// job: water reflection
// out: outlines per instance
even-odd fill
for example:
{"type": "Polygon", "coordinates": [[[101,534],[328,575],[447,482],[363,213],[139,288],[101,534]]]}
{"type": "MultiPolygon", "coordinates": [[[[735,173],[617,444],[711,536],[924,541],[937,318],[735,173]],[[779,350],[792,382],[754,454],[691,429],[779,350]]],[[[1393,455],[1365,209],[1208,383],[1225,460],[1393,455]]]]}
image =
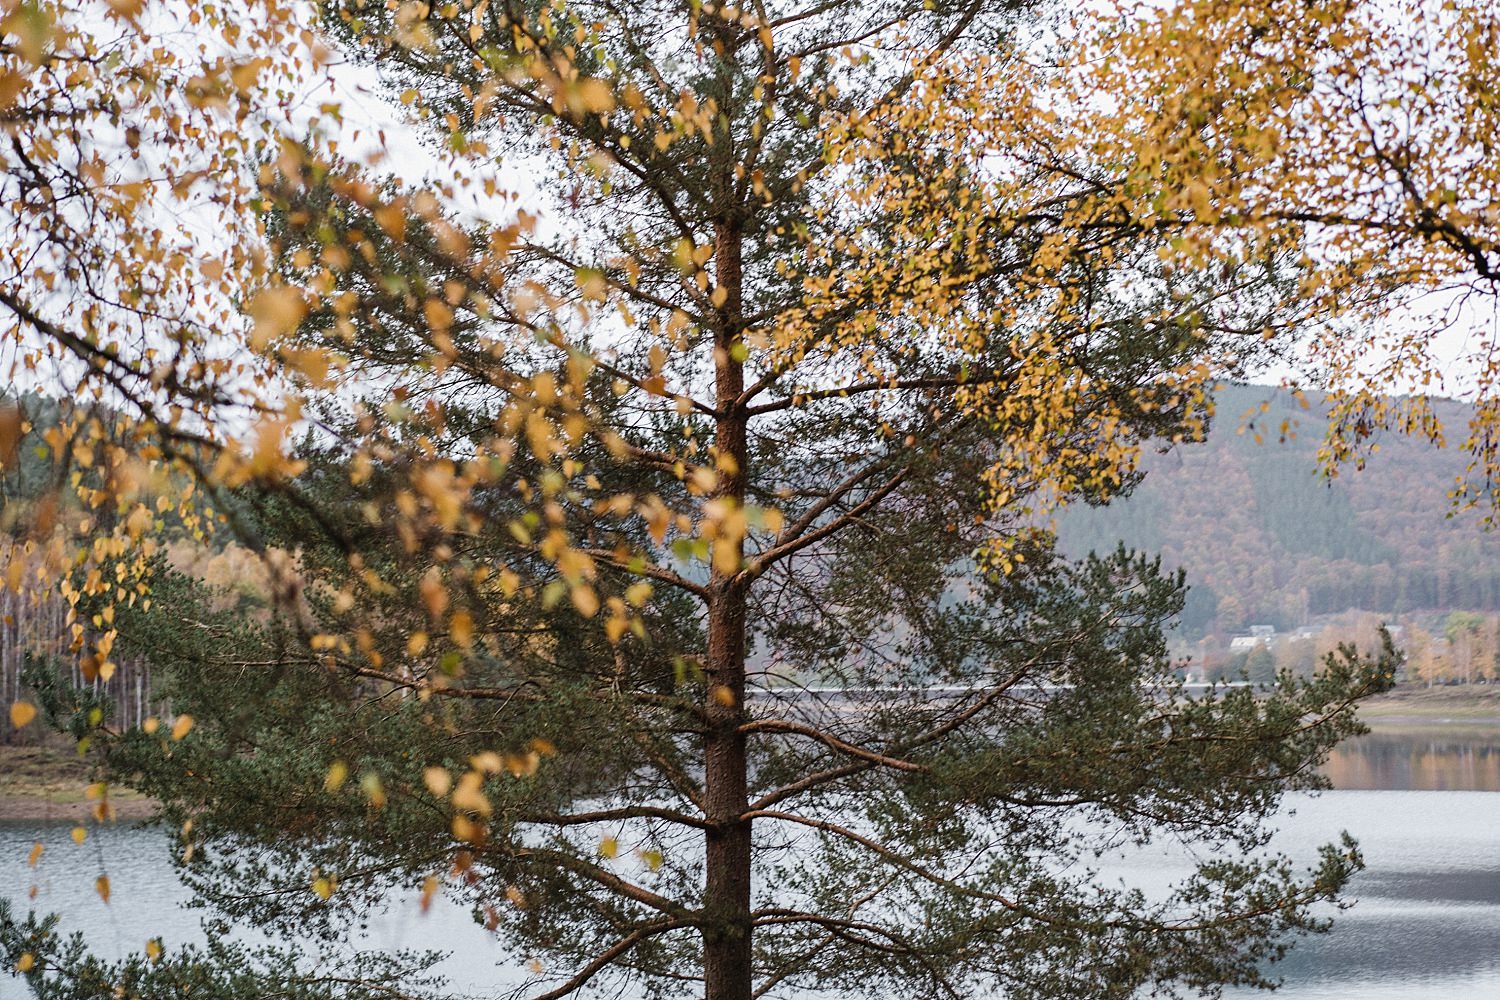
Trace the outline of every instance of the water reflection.
{"type": "Polygon", "coordinates": [[[1420,726],[1381,727],[1368,735],[1348,741],[1336,750],[1325,769],[1335,788],[1349,790],[1500,791],[1500,726],[1470,726],[1430,725],[1420,726]]]}

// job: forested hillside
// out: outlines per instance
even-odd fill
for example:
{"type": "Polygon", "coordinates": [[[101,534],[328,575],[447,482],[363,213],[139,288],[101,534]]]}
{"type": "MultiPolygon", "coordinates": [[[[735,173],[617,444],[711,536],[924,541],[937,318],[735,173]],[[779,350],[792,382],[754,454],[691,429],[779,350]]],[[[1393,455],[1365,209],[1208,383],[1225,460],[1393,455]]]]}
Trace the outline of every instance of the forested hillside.
{"type": "MultiPolygon", "coordinates": [[[[1058,521],[1063,548],[1076,554],[1119,544],[1161,553],[1168,564],[1185,568],[1193,588],[1182,626],[1190,636],[1238,631],[1253,622],[1288,628],[1319,615],[1359,609],[1400,614],[1428,610],[1500,610],[1500,533],[1484,532],[1475,512],[1453,513],[1449,494],[1464,469],[1464,454],[1389,434],[1378,440],[1379,448],[1362,472],[1350,468],[1332,482],[1318,475],[1315,457],[1321,420],[1315,397],[1306,411],[1286,392],[1263,386],[1231,386],[1220,391],[1216,421],[1207,442],[1147,456],[1145,478],[1130,497],[1103,508],[1074,508],[1058,521]],[[1281,438],[1282,420],[1292,420],[1292,434],[1281,438]],[[1270,405],[1266,413],[1253,413],[1263,401],[1270,405]]],[[[1446,401],[1437,407],[1446,426],[1461,429],[1467,422],[1466,407],[1446,401]]]]}

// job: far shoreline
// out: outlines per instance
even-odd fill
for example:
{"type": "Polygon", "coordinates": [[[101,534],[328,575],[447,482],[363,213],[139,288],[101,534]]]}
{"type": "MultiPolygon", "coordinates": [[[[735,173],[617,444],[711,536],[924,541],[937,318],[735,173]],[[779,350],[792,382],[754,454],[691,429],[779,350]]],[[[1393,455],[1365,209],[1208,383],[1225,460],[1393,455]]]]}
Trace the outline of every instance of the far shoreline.
{"type": "MultiPolygon", "coordinates": [[[[93,826],[99,824],[94,815],[94,802],[80,800],[64,801],[21,793],[0,794],[0,822],[49,823],[93,826]]],[[[140,797],[109,800],[113,811],[113,822],[121,823],[145,820],[154,816],[158,804],[153,800],[140,797]]]]}
{"type": "MultiPolygon", "coordinates": [[[[87,765],[70,752],[52,747],[0,745],[0,822],[48,822],[95,825],[95,803],[83,795],[89,780],[87,765]]],[[[1414,729],[1495,729],[1500,736],[1500,683],[1430,687],[1405,686],[1361,702],[1358,717],[1376,734],[1414,729]]],[[[154,800],[129,792],[109,797],[115,822],[137,822],[154,817],[158,805],[154,800]]]]}
{"type": "Polygon", "coordinates": [[[1363,701],[1357,709],[1360,719],[1377,731],[1394,726],[1454,725],[1459,726],[1500,726],[1500,683],[1425,687],[1405,686],[1363,701]]]}
{"type": "MultiPolygon", "coordinates": [[[[99,799],[90,797],[89,790],[93,777],[89,763],[70,746],[36,745],[0,745],[0,822],[51,822],[90,826],[98,824],[94,816],[99,799]]],[[[131,790],[107,790],[107,799],[115,821],[128,822],[150,818],[156,811],[158,803],[131,790]]]]}

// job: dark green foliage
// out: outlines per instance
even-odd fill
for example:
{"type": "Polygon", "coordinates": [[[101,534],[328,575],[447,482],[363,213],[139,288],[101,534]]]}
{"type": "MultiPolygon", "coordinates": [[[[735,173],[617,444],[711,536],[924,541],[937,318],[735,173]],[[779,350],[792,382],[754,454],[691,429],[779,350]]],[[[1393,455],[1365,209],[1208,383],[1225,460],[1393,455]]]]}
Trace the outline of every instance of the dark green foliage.
{"type": "MultiPolygon", "coordinates": [[[[1242,690],[1186,701],[1166,655],[1164,628],[1183,608],[1183,579],[1124,551],[1073,565],[1035,543],[1011,577],[973,576],[966,558],[991,527],[976,470],[983,429],[957,428],[951,446],[904,458],[913,470],[896,496],[794,563],[775,568],[752,593],[750,642],[763,671],[749,705],[748,794],[755,825],[754,957],[759,981],[786,996],[821,986],[860,995],[957,995],[975,987],[1034,997],[1129,996],[1141,987],[1202,990],[1260,981],[1295,933],[1326,928],[1313,906],[1335,899],[1360,858],[1346,842],[1303,871],[1265,850],[1268,818],[1286,790],[1319,786],[1316,767],[1336,741],[1357,731],[1353,702],[1388,685],[1398,658],[1333,657],[1314,681],[1284,679],[1263,699],[1242,690]],[[1162,899],[1112,887],[1087,867],[1098,851],[1164,837],[1186,839],[1211,860],[1162,899]],[[805,693],[798,679],[841,690],[805,693]]],[[[150,608],[119,609],[120,654],[150,656],[172,707],[197,721],[187,737],[105,730],[90,694],[42,685],[48,715],[102,751],[107,775],[162,801],[166,827],[193,831],[172,839],[187,884],[223,919],[295,937],[346,940],[372,906],[433,876],[499,933],[497,947],[571,971],[628,939],[633,942],[589,986],[613,991],[630,975],[652,996],[691,993],[707,927],[699,814],[702,615],[683,590],[662,585],[643,609],[644,630],[613,647],[565,601],[543,601],[554,572],[507,531],[526,508],[499,488],[475,500],[486,516],[453,554],[454,565],[504,558],[529,590],[519,598],[478,584],[449,588],[473,617],[479,643],[470,651],[436,630],[418,660],[405,650],[412,633],[431,629],[420,578],[429,566],[383,516],[401,482],[388,466],[353,486],[340,447],[307,445],[305,472],[287,488],[241,496],[244,524],[260,541],[298,556],[296,577],[258,604],[217,592],[159,563],[150,608]],[[485,777],[486,818],[431,791],[427,768],[462,774],[487,752],[516,762],[485,777]],[[388,589],[362,593],[360,644],[315,651],[311,636],[341,631],[339,596],[364,568],[376,568],[388,589]],[[455,837],[454,817],[487,821],[482,839],[455,837]],[[327,901],[310,889],[318,876],[338,880],[327,901]],[[601,858],[601,834],[619,842],[621,859],[601,858]],[[417,686],[412,663],[444,682],[417,686]]],[[[831,412],[794,428],[808,451],[769,443],[756,455],[771,483],[835,476],[848,457],[806,460],[820,443],[870,436],[864,418],[831,412]]],[[[158,982],[226,982],[224,996],[253,995],[267,969],[239,951],[164,961],[158,982]]],[[[45,940],[37,953],[63,951],[43,998],[93,998],[86,986],[159,973],[144,963],[109,969],[45,940]]],[[[666,476],[597,457],[612,490],[674,489],[666,476]]],[[[480,411],[446,426],[453,451],[488,422],[480,411]]],[[[327,981],[296,986],[309,997],[368,995],[327,981]]],[[[619,594],[635,576],[604,568],[599,590],[619,594]]],[[[640,541],[645,527],[628,519],[599,527],[640,541]]],[[[11,937],[6,954],[15,961],[32,938],[11,937]]]]}
{"type": "MultiPolygon", "coordinates": [[[[795,982],[881,996],[914,983],[941,993],[950,981],[986,983],[1020,997],[1128,996],[1141,985],[1203,987],[1262,980],[1263,962],[1284,953],[1289,933],[1326,928],[1309,906],[1332,899],[1361,861],[1350,843],[1331,848],[1312,872],[1259,852],[1268,837],[1264,822],[1287,789],[1319,787],[1315,766],[1337,740],[1358,731],[1353,701],[1387,686],[1397,657],[1333,656],[1315,681],[1284,679],[1268,698],[1239,690],[1188,702],[1171,681],[1162,628],[1181,607],[1182,581],[1126,553],[1073,566],[1034,549],[1022,572],[957,595],[944,580],[929,580],[929,612],[891,641],[961,692],[935,696],[895,689],[838,699],[768,689],[751,708],[754,717],[813,727],[904,767],[868,766],[832,746],[772,727],[754,744],[751,799],[762,798],[757,863],[768,888],[758,904],[757,961],[772,974],[800,954],[795,982]],[[1096,881],[1084,863],[1099,849],[1166,836],[1197,842],[1210,860],[1169,898],[1148,900],[1096,881]],[[844,778],[789,796],[796,781],[843,766],[844,778]]],[[[627,960],[653,994],[678,995],[669,972],[694,966],[700,851],[678,781],[692,782],[693,681],[611,681],[614,660],[562,611],[512,620],[530,639],[494,659],[467,660],[465,687],[504,692],[495,698],[428,698],[319,666],[278,617],[214,609],[213,592],[168,572],[154,613],[123,618],[122,639],[170,667],[170,697],[198,723],[181,743],[135,731],[104,742],[113,775],[164,801],[170,825],[194,818],[187,881],[227,919],[276,931],[342,939],[377,900],[449,870],[458,851],[475,862],[450,888],[524,955],[542,954],[554,968],[585,962],[630,927],[650,934],[627,960]],[[539,736],[557,747],[531,776],[494,775],[483,787],[495,809],[487,842],[463,846],[448,833],[452,809],[423,786],[427,766],[462,770],[471,755],[493,749],[521,754],[539,736]],[[598,828],[616,831],[624,850],[659,851],[658,871],[634,860],[625,871],[669,908],[623,898],[599,882],[598,828]],[[326,903],[308,890],[314,872],[338,873],[338,889],[326,903]],[[349,780],[331,792],[324,783],[335,761],[347,766],[349,780]],[[671,692],[645,704],[629,684],[671,692]],[[377,777],[386,803],[373,805],[367,792],[377,777]]],[[[873,626],[856,642],[801,652],[806,664],[855,687],[880,681],[879,663],[849,669],[848,649],[873,648],[873,626]]],[[[669,603],[652,626],[657,662],[690,652],[698,641],[669,603]]],[[[334,585],[344,561],[311,545],[303,554],[307,579],[334,585]]],[[[388,612],[409,615],[413,594],[396,594],[388,612]]],[[[506,611],[492,609],[489,627],[503,638],[506,611]]],[[[311,585],[306,596],[314,615],[328,614],[311,585]]],[[[367,534],[360,550],[373,559],[383,549],[367,534]]]]}
{"type": "Polygon", "coordinates": [[[1276,659],[1269,649],[1263,645],[1259,645],[1250,652],[1245,663],[1245,673],[1248,680],[1258,684],[1265,684],[1273,681],[1276,671],[1276,659]]]}

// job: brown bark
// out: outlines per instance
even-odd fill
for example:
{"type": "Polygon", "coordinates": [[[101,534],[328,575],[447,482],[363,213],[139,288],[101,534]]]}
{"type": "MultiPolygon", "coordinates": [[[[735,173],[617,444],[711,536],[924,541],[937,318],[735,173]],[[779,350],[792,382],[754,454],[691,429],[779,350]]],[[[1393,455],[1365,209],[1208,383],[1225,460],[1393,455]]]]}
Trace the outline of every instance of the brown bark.
{"type": "MultiPolygon", "coordinates": [[[[747,590],[735,572],[720,568],[716,557],[709,588],[704,739],[706,830],[706,868],[703,929],[705,1000],[750,1000],[753,981],[751,903],[751,823],[742,817],[748,811],[746,734],[740,728],[744,720],[747,590]]],[[[715,323],[716,433],[720,473],[718,495],[744,504],[747,455],[747,414],[737,401],[744,388],[743,363],[735,357],[742,309],[741,235],[733,225],[721,224],[716,229],[716,279],[727,295],[715,323]]],[[[732,545],[736,567],[743,562],[743,540],[719,540],[716,545],[732,545]]]]}

